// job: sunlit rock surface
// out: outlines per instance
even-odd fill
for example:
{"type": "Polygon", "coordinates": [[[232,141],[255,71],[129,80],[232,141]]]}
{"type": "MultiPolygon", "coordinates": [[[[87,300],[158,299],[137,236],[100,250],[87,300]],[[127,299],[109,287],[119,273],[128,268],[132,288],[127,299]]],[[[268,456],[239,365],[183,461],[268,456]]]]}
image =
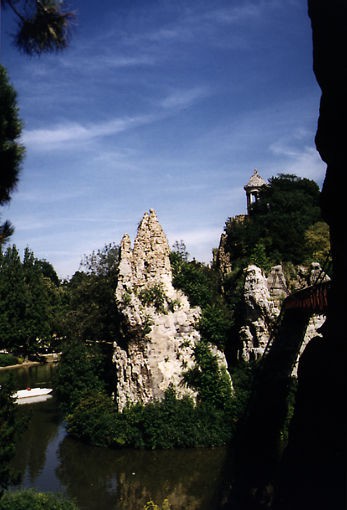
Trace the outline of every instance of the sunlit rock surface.
{"type": "MultiPolygon", "coordinates": [[[[273,266],[267,276],[260,268],[254,265],[249,265],[245,270],[245,279],[243,296],[244,304],[244,310],[243,323],[239,331],[242,346],[241,357],[247,361],[256,359],[262,356],[280,313],[281,305],[286,296],[290,293],[286,279],[281,265],[273,266]]],[[[318,277],[322,281],[330,278],[323,273],[320,265],[313,262],[309,268],[300,268],[297,281],[291,283],[294,289],[305,287],[314,284],[318,277]]],[[[325,321],[325,315],[313,315],[310,320],[302,347],[301,352],[312,337],[320,336],[319,329],[325,321]]],[[[296,374],[296,366],[293,373],[296,374]]]]}
{"type": "MultiPolygon", "coordinates": [[[[172,282],[172,274],[169,256],[170,250],[166,236],[158,221],[155,211],[151,209],[149,213],[145,213],[139,225],[133,248],[128,234],[122,238],[118,283],[116,291],[117,306],[123,317],[123,339],[115,344],[114,361],[117,372],[117,390],[116,395],[118,407],[120,411],[129,403],[139,402],[144,404],[163,397],[167,388],[171,385],[175,388],[176,394],[179,398],[185,395],[195,398],[196,394],[184,384],[183,373],[194,365],[193,350],[195,345],[200,339],[200,335],[195,326],[200,316],[200,308],[191,307],[187,298],[181,291],[174,289],[172,282]]],[[[224,354],[215,350],[221,365],[227,366],[224,354]]]]}

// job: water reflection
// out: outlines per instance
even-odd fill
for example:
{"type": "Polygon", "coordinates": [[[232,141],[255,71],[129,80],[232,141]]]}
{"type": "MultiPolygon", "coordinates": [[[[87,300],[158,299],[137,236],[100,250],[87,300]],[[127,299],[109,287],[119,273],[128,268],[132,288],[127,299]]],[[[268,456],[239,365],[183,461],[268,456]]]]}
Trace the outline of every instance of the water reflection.
{"type": "Polygon", "coordinates": [[[56,364],[52,363],[46,363],[48,364],[32,365],[22,365],[14,369],[4,369],[0,370],[0,383],[9,375],[13,378],[16,389],[24,389],[28,387],[43,387],[46,385],[51,385],[52,378],[55,370],[56,370],[56,364]]]}
{"type": "MultiPolygon", "coordinates": [[[[209,510],[217,507],[214,500],[217,485],[222,478],[222,471],[226,455],[226,449],[196,449],[161,451],[112,450],[87,446],[67,436],[63,421],[54,398],[47,401],[19,407],[20,415],[30,417],[30,424],[18,443],[13,466],[22,473],[21,487],[33,487],[39,490],[62,492],[75,500],[81,510],[142,510],[146,502],[151,499],[160,504],[167,497],[174,510],[209,510]]],[[[43,367],[31,367],[29,378],[27,371],[17,374],[19,387],[47,385],[51,370],[43,367]]]]}
{"type": "Polygon", "coordinates": [[[142,510],[145,503],[151,499],[160,503],[167,497],[175,510],[201,510],[213,508],[212,503],[217,480],[219,477],[226,451],[221,448],[215,449],[158,451],[118,450],[114,451],[100,448],[87,447],[66,436],[59,447],[60,464],[57,470],[57,475],[71,497],[77,501],[81,509],[95,510],[102,508],[122,510],[142,510]]]}
{"type": "Polygon", "coordinates": [[[64,427],[61,426],[61,417],[56,409],[56,403],[52,400],[23,406],[19,410],[19,417],[23,419],[24,424],[26,424],[25,429],[16,446],[16,455],[14,461],[14,468],[22,474],[23,484],[26,486],[33,486],[43,473],[47,466],[51,461],[50,451],[56,440],[57,436],[60,436],[59,442],[65,435],[64,427]],[[59,435],[59,428],[62,428],[59,435]]]}

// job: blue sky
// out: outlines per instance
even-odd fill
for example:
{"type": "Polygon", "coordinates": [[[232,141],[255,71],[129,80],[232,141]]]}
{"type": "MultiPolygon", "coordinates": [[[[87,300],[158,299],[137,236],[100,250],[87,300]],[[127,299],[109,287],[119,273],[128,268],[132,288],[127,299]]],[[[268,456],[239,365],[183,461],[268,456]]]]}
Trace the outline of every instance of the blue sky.
{"type": "Polygon", "coordinates": [[[11,82],[17,91],[21,117],[24,122],[23,139],[26,155],[18,188],[10,204],[2,209],[2,218],[13,221],[16,231],[11,240],[21,252],[28,245],[37,257],[49,260],[62,278],[70,276],[78,269],[83,256],[111,242],[119,243],[126,231],[134,239],[138,222],[147,210],[154,208],[171,244],[183,239],[191,256],[206,263],[210,261],[227,218],[245,212],[246,201],[243,187],[256,167],[264,179],[283,172],[313,179],[321,186],[325,171],[314,145],[320,94],[312,69],[311,29],[305,1],[299,0],[117,0],[104,0],[99,10],[93,1],[69,0],[77,15],[69,48],[63,53],[32,58],[22,55],[11,45],[12,17],[5,11],[1,21],[1,63],[7,68],[11,82]]]}

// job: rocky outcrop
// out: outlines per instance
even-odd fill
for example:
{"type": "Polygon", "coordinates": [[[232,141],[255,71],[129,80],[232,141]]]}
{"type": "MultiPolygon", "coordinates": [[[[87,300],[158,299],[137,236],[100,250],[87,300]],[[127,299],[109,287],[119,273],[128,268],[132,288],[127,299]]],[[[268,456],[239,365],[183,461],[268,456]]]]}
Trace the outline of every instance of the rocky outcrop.
{"type": "Polygon", "coordinates": [[[347,365],[345,323],[346,303],[345,294],[347,286],[346,257],[347,247],[345,221],[346,207],[345,190],[347,105],[346,82],[347,75],[346,58],[346,32],[347,2],[339,0],[309,0],[308,5],[313,37],[313,68],[322,93],[320,104],[316,145],[321,157],[328,164],[321,196],[322,215],[329,225],[333,266],[331,289],[328,298],[327,318],[322,339],[310,342],[302,356],[299,368],[298,387],[294,413],[285,456],[280,470],[276,477],[279,482],[276,490],[278,497],[273,509],[294,508],[298,510],[313,508],[319,510],[327,508],[346,508],[346,373],[347,365]]]}
{"type": "MultiPolygon", "coordinates": [[[[244,313],[243,324],[239,331],[242,348],[240,356],[247,361],[258,358],[262,356],[269,340],[280,312],[282,302],[289,293],[289,287],[280,264],[272,267],[267,277],[260,268],[254,265],[250,265],[245,270],[245,279],[243,296],[244,304],[244,313]]],[[[311,285],[316,281],[319,276],[321,281],[330,278],[326,275],[322,275],[322,269],[318,263],[312,263],[310,268],[299,267],[296,281],[290,283],[293,288],[300,288],[311,285]]],[[[319,330],[325,320],[325,316],[317,315],[313,315],[310,320],[302,347],[302,351],[309,340],[315,336],[320,335],[319,330]]],[[[296,367],[293,372],[296,374],[296,367]]]]}
{"type": "Polygon", "coordinates": [[[213,253],[214,258],[213,263],[214,267],[216,267],[220,272],[223,278],[230,273],[232,269],[230,253],[227,251],[226,246],[227,240],[227,236],[225,232],[222,232],[220,239],[220,243],[218,249],[215,249],[213,253]]]}
{"type": "Polygon", "coordinates": [[[240,337],[242,344],[242,350],[241,357],[247,361],[257,358],[262,355],[270,336],[270,332],[279,312],[271,299],[270,293],[267,284],[267,280],[261,269],[254,265],[250,265],[245,270],[245,280],[243,297],[244,299],[244,324],[240,329],[240,337]]]}
{"type": "MultiPolygon", "coordinates": [[[[165,234],[158,221],[155,211],[151,209],[149,213],[145,213],[139,225],[133,248],[128,234],[122,238],[118,282],[116,293],[117,306],[123,317],[123,338],[114,345],[114,361],[117,372],[117,387],[116,396],[119,412],[129,403],[141,402],[145,404],[156,399],[161,399],[170,385],[174,387],[178,398],[187,395],[195,398],[196,394],[184,384],[183,373],[194,366],[194,346],[201,339],[196,327],[200,314],[200,308],[191,307],[187,298],[181,291],[175,289],[172,284],[172,274],[169,256],[170,250],[165,234]]],[[[225,355],[216,351],[220,364],[226,366],[225,355]]]]}

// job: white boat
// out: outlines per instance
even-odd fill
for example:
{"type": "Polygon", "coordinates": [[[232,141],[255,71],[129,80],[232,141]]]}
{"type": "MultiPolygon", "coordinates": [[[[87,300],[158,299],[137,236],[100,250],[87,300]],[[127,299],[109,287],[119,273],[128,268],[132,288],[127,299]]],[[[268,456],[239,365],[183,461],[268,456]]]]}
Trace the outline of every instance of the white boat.
{"type": "Polygon", "coordinates": [[[13,394],[13,398],[17,400],[21,400],[21,399],[45,396],[52,392],[52,388],[27,388],[24,390],[19,390],[13,394]]]}

